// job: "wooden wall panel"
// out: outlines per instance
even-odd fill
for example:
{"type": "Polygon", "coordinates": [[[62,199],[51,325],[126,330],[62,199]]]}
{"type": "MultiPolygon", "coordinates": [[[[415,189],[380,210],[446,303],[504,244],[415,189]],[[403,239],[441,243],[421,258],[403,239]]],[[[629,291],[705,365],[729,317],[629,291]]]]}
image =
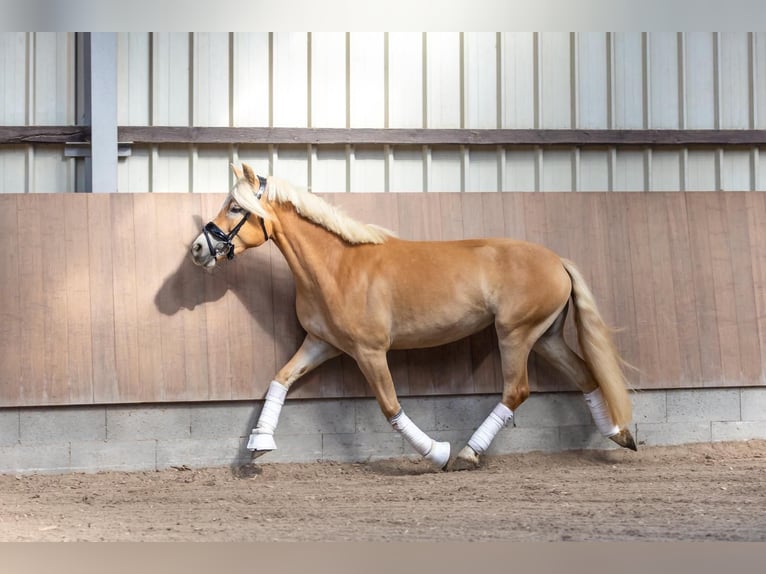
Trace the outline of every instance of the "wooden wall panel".
{"type": "MultiPolygon", "coordinates": [[[[292,356],[305,336],[295,316],[293,279],[280,253],[272,244],[249,252],[207,274],[191,264],[187,249],[203,223],[220,208],[222,194],[118,194],[108,195],[15,194],[1,197],[0,222],[11,252],[0,281],[4,296],[0,300],[0,406],[225,400],[261,398],[276,371],[292,356]]],[[[544,244],[577,263],[590,283],[606,322],[618,329],[615,342],[626,360],[638,369],[627,374],[635,388],[765,385],[766,335],[764,286],[766,282],[766,199],[756,193],[553,193],[397,194],[327,194],[326,199],[361,220],[389,227],[407,239],[457,239],[462,237],[509,236],[544,244]]],[[[402,396],[500,392],[503,383],[495,331],[491,327],[467,339],[435,349],[391,352],[391,372],[402,396]]],[[[341,357],[319,368],[294,389],[294,396],[323,398],[371,396],[353,360],[341,357]]],[[[529,374],[533,390],[563,390],[573,388],[545,363],[532,357],[529,374]]],[[[577,347],[571,321],[565,336],[577,347]]]]}

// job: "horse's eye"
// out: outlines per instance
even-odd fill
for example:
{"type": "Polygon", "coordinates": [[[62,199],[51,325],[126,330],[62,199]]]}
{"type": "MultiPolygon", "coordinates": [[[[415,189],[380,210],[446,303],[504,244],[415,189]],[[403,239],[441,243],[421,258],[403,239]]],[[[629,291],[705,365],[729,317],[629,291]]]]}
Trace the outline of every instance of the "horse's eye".
{"type": "Polygon", "coordinates": [[[236,214],[240,214],[244,211],[239,205],[235,204],[231,204],[230,208],[229,209],[230,213],[236,214]]]}

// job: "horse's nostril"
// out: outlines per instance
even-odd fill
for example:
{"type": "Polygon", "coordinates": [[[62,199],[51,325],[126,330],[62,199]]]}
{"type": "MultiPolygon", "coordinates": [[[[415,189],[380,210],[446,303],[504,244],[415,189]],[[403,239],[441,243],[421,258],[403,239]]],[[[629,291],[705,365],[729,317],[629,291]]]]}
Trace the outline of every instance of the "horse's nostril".
{"type": "Polygon", "coordinates": [[[202,249],[202,245],[199,243],[195,243],[192,247],[192,252],[195,254],[200,253],[198,252],[202,249]]]}

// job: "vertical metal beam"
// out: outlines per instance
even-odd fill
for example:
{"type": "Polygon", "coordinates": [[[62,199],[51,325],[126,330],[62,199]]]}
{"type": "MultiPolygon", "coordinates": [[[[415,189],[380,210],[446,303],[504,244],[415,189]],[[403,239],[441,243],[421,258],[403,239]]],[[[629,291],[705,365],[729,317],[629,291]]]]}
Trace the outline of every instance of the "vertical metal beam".
{"type": "Polygon", "coordinates": [[[117,38],[115,33],[93,33],[86,34],[85,43],[85,121],[91,125],[91,154],[85,161],[85,190],[89,192],[117,192],[117,163],[118,159],[117,130],[117,38]]]}

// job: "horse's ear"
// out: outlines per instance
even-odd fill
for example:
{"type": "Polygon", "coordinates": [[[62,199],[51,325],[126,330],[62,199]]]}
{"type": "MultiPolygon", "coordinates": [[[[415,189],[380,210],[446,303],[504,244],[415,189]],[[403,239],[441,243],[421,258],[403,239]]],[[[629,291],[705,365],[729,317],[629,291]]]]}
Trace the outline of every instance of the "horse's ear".
{"type": "Polygon", "coordinates": [[[235,164],[231,163],[230,165],[233,172],[238,181],[239,180],[243,178],[243,173],[235,164]]]}
{"type": "Polygon", "coordinates": [[[242,166],[244,174],[245,179],[253,186],[257,186],[257,178],[252,169],[248,165],[243,163],[242,166]]]}

